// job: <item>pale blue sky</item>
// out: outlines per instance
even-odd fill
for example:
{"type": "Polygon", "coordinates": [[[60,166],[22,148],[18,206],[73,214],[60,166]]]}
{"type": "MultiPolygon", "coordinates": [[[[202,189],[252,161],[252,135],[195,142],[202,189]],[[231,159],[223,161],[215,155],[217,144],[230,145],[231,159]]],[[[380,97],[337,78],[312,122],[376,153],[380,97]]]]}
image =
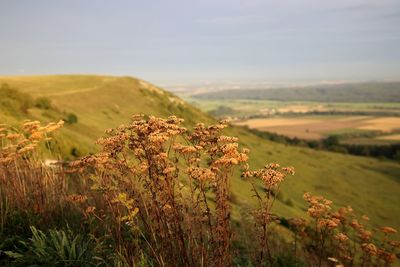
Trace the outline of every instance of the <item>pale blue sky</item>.
{"type": "Polygon", "coordinates": [[[341,80],[400,80],[400,0],[278,0],[274,1],[250,0],[148,0],[138,1],[40,0],[0,0],[0,75],[26,74],[89,73],[137,76],[159,84],[181,84],[212,82],[267,82],[341,80]]]}

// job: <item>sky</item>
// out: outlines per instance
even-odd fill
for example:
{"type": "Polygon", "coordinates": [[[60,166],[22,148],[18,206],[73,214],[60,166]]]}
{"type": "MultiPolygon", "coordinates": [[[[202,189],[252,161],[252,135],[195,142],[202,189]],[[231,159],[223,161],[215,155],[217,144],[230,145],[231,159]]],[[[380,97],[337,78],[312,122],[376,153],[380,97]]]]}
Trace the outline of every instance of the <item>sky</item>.
{"type": "Polygon", "coordinates": [[[400,0],[157,0],[114,0],[34,0],[0,0],[0,75],[73,74],[77,73],[94,74],[127,75],[138,77],[160,85],[171,86],[218,83],[223,84],[321,82],[388,80],[400,80],[400,0]]]}

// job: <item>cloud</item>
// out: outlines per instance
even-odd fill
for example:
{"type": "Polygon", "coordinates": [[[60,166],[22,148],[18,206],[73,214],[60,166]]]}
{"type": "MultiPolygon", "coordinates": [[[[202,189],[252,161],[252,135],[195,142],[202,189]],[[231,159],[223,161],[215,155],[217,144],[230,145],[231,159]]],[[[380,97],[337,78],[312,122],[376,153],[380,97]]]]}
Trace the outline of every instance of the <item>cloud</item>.
{"type": "Polygon", "coordinates": [[[220,16],[208,18],[200,19],[197,21],[201,23],[214,24],[236,24],[259,23],[264,21],[267,19],[263,16],[253,15],[232,15],[228,16],[220,16]]]}

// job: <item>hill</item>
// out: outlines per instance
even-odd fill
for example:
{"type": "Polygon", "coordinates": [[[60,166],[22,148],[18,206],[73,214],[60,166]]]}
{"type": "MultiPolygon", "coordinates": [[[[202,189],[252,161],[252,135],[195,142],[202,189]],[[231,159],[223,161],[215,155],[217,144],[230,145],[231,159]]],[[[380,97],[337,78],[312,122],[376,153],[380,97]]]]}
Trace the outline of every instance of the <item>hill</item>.
{"type": "MultiPolygon", "coordinates": [[[[69,158],[96,151],[95,139],[103,135],[105,129],[126,123],[131,115],[137,113],[150,114],[163,117],[174,115],[184,118],[186,126],[190,127],[196,122],[214,123],[213,119],[170,93],[139,79],[127,77],[69,75],[58,76],[10,77],[0,77],[0,84],[5,83],[16,90],[21,98],[10,97],[7,103],[5,95],[0,103],[0,122],[16,124],[26,118],[48,121],[52,121],[64,118],[69,114],[74,114],[77,118],[72,122],[67,124],[61,132],[60,144],[64,157],[69,158]],[[22,109],[18,105],[17,112],[10,112],[9,108],[27,98],[27,108],[22,109]]],[[[242,145],[249,148],[252,168],[258,168],[269,162],[277,162],[284,166],[295,166],[296,176],[284,183],[283,192],[276,206],[277,213],[284,216],[303,216],[306,205],[302,198],[304,192],[309,191],[315,194],[321,194],[335,202],[339,206],[350,205],[360,213],[370,215],[372,224],[387,225],[400,228],[400,219],[395,215],[400,214],[399,200],[400,180],[400,165],[396,162],[340,154],[284,145],[265,140],[242,128],[232,127],[226,133],[239,137],[242,145]]],[[[250,187],[237,176],[233,182],[234,203],[236,207],[234,217],[240,220],[240,209],[255,201],[251,196],[250,187]]]]}
{"type": "Polygon", "coordinates": [[[253,89],[225,90],[213,92],[201,93],[192,96],[201,99],[241,99],[264,100],[291,101],[303,101],[326,102],[355,102],[359,103],[372,102],[400,102],[400,82],[372,82],[370,83],[355,83],[331,85],[320,85],[304,87],[283,88],[265,89],[253,89]]]}

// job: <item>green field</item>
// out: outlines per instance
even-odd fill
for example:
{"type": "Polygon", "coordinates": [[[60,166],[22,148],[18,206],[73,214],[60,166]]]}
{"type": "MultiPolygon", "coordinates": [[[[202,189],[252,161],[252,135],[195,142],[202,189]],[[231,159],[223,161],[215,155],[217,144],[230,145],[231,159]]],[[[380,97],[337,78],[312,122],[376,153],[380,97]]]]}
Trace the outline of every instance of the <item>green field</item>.
{"type": "Polygon", "coordinates": [[[244,117],[255,116],[262,116],[278,114],[303,114],[315,112],[359,114],[372,115],[389,115],[400,116],[400,103],[331,103],[321,102],[299,101],[284,101],[262,100],[238,99],[232,99],[228,100],[224,99],[200,99],[185,95],[183,98],[189,103],[197,107],[206,112],[213,113],[218,116],[244,117]],[[219,109],[226,112],[222,114],[218,113],[219,109]]]}
{"type": "MultiPolygon", "coordinates": [[[[175,96],[148,83],[134,78],[126,77],[95,76],[62,75],[60,76],[14,77],[0,77],[0,84],[7,83],[12,87],[29,94],[34,98],[41,96],[51,100],[52,109],[46,110],[36,107],[30,107],[26,114],[11,114],[2,106],[0,113],[0,123],[16,124],[26,118],[48,121],[58,120],[68,113],[76,114],[78,122],[64,127],[59,136],[64,157],[72,158],[71,151],[75,148],[80,156],[96,150],[95,139],[103,135],[105,129],[127,123],[131,114],[140,113],[165,117],[173,114],[185,119],[185,125],[190,127],[196,122],[214,123],[213,118],[175,96]]],[[[302,198],[304,192],[309,191],[315,194],[321,194],[334,201],[336,205],[351,205],[357,213],[370,215],[372,225],[387,225],[400,228],[400,208],[398,204],[400,200],[400,165],[395,162],[314,150],[306,148],[288,146],[264,140],[242,128],[234,127],[228,130],[228,134],[239,137],[242,145],[249,148],[252,168],[261,168],[265,163],[277,162],[284,166],[288,165],[296,167],[296,176],[287,180],[284,184],[282,197],[275,207],[277,213],[283,216],[304,216],[306,205],[302,198]]],[[[234,217],[239,220],[239,208],[255,201],[251,196],[250,187],[238,176],[232,181],[236,207],[234,217]]]]}
{"type": "Polygon", "coordinates": [[[362,83],[323,84],[310,86],[296,87],[268,88],[270,89],[258,88],[231,89],[206,92],[199,92],[194,95],[199,99],[241,99],[264,100],[293,101],[309,101],[316,102],[339,103],[344,103],[348,102],[355,103],[376,103],[389,102],[396,103],[400,102],[400,82],[366,82],[362,83]]]}

